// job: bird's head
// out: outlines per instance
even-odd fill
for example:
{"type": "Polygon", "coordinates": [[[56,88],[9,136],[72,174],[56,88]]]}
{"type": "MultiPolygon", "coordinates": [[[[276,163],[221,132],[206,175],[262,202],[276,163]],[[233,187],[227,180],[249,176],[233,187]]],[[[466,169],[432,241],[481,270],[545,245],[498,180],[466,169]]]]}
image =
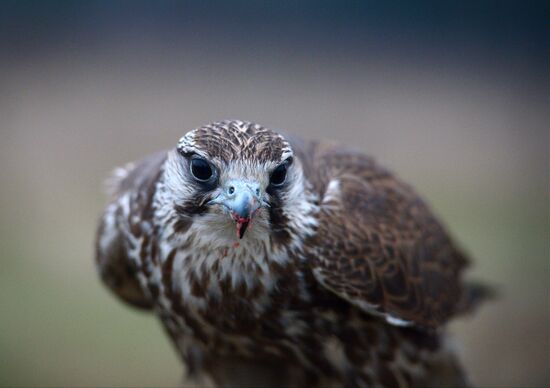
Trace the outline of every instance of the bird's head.
{"type": "Polygon", "coordinates": [[[254,123],[238,121],[224,121],[195,129],[181,138],[175,152],[170,153],[165,170],[165,183],[173,198],[173,205],[183,232],[191,227],[214,245],[231,243],[236,244],[247,240],[271,238],[276,243],[288,244],[299,225],[306,220],[308,209],[304,209],[305,191],[301,162],[296,159],[289,143],[282,135],[254,123]]]}

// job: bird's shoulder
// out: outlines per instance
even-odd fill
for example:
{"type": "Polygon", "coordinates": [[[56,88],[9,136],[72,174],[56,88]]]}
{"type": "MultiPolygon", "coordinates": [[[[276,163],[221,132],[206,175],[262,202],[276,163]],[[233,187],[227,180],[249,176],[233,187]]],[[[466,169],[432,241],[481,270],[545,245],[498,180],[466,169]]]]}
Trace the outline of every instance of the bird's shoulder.
{"type": "Polygon", "coordinates": [[[100,218],[96,234],[95,252],[96,266],[102,280],[120,299],[136,307],[148,309],[152,307],[152,302],[140,283],[138,277],[140,258],[136,256],[135,252],[145,252],[145,249],[131,249],[150,240],[144,236],[151,231],[153,214],[152,205],[154,192],[161,172],[161,167],[166,157],[166,152],[161,152],[114,170],[107,183],[109,198],[109,202],[100,218]]]}
{"type": "Polygon", "coordinates": [[[168,151],[161,151],[148,156],[136,161],[128,163],[124,166],[115,168],[106,182],[107,191],[111,201],[116,200],[123,195],[135,193],[142,191],[153,190],[156,182],[160,174],[162,166],[167,157],[168,151]]]}
{"type": "Polygon", "coordinates": [[[319,208],[316,233],[305,241],[304,251],[318,282],[340,297],[370,313],[384,317],[389,323],[397,325],[411,325],[434,328],[441,325],[456,313],[464,292],[462,272],[469,262],[452,240],[444,227],[421,197],[408,185],[387,169],[381,166],[372,158],[356,150],[328,143],[298,141],[295,151],[303,166],[306,179],[319,198],[319,208]]]}

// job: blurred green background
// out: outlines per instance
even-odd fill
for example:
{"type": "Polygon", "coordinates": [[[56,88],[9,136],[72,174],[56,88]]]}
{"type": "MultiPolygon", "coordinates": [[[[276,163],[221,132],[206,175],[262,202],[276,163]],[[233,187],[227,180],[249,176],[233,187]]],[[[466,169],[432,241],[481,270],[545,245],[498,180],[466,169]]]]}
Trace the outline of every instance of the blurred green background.
{"type": "Polygon", "coordinates": [[[99,284],[93,264],[93,241],[96,222],[104,202],[101,183],[113,167],[175,144],[181,135],[199,125],[229,117],[250,120],[308,138],[330,139],[361,148],[398,173],[426,197],[458,242],[475,258],[471,276],[499,286],[500,299],[484,306],[476,316],[452,323],[450,329],[474,384],[481,386],[548,386],[550,361],[549,272],[549,150],[547,30],[544,26],[543,2],[390,3],[351,2],[343,6],[336,2],[141,2],[4,1],[0,4],[0,353],[0,386],[172,386],[181,383],[183,368],[156,318],[121,305],[99,284]]]}

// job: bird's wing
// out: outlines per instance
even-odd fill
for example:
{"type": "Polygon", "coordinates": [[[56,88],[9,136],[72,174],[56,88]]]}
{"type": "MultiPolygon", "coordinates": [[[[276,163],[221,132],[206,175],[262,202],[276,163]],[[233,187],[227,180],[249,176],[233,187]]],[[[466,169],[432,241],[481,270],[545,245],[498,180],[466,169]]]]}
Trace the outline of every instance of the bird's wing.
{"type": "Polygon", "coordinates": [[[454,313],[462,294],[461,271],[467,264],[466,258],[455,248],[446,232],[427,206],[408,185],[404,184],[388,171],[375,164],[373,160],[357,152],[331,146],[311,145],[302,156],[305,161],[306,175],[321,199],[317,233],[306,241],[305,252],[318,282],[341,297],[371,313],[384,316],[389,323],[400,325],[414,325],[433,328],[442,324],[454,313]]]}
{"type": "Polygon", "coordinates": [[[152,222],[152,199],[155,189],[155,185],[161,170],[161,166],[166,157],[166,153],[159,153],[114,171],[112,178],[108,181],[110,200],[101,217],[96,236],[96,266],[103,281],[114,293],[124,301],[136,307],[149,309],[153,306],[150,298],[141,288],[137,276],[137,267],[135,261],[130,258],[130,251],[139,252],[136,248],[136,239],[144,243],[146,239],[145,234],[153,228],[146,226],[152,222]]]}

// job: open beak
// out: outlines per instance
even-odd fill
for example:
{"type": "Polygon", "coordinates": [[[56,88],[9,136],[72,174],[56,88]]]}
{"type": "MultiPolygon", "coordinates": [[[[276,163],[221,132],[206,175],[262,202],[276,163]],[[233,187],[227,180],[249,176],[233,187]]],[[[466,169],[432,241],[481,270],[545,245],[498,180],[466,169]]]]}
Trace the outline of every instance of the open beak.
{"type": "Polygon", "coordinates": [[[259,183],[241,180],[230,180],[225,186],[223,194],[211,202],[223,205],[229,212],[236,225],[236,233],[238,238],[242,239],[254,216],[260,209],[263,203],[260,193],[260,188],[259,183]]]}
{"type": "Polygon", "coordinates": [[[234,217],[237,227],[237,236],[241,239],[242,239],[251,221],[251,218],[240,218],[234,217]]]}

